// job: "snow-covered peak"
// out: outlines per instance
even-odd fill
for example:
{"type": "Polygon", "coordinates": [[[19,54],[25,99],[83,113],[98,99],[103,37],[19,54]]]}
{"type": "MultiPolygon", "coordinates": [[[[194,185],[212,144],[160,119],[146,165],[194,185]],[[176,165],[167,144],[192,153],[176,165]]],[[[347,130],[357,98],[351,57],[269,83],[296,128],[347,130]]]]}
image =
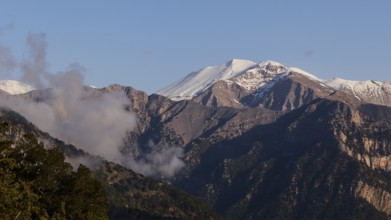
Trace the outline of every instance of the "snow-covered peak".
{"type": "Polygon", "coordinates": [[[0,80],[0,89],[8,93],[13,95],[26,93],[31,91],[35,89],[31,86],[21,82],[13,80],[0,80]]]}
{"type": "Polygon", "coordinates": [[[248,90],[256,90],[263,86],[269,82],[270,82],[275,78],[280,75],[288,72],[288,68],[281,64],[274,61],[269,60],[258,63],[241,74],[237,76],[231,78],[226,81],[233,82],[244,88],[248,90]]]}
{"type": "Polygon", "coordinates": [[[298,68],[289,68],[278,62],[270,60],[268,60],[257,63],[251,61],[238,59],[234,59],[224,64],[216,66],[206,67],[198,71],[189,74],[183,78],[167,87],[157,92],[157,93],[177,101],[187,99],[191,99],[209,88],[218,81],[223,80],[229,83],[235,83],[245,89],[251,91],[260,91],[264,87],[270,87],[270,85],[292,73],[300,74],[312,80],[321,81],[320,79],[309,73],[298,68]]]}
{"type": "Polygon", "coordinates": [[[356,98],[370,102],[372,98],[382,98],[386,95],[391,95],[391,83],[383,81],[375,81],[371,80],[361,81],[346,80],[339,78],[332,78],[334,79],[324,82],[329,86],[337,90],[354,93],[353,94],[356,98]]]}
{"type": "Polygon", "coordinates": [[[172,99],[177,100],[191,99],[201,92],[205,91],[207,89],[215,83],[220,80],[224,80],[232,78],[238,75],[244,71],[255,65],[255,63],[247,60],[234,59],[222,65],[214,66],[210,67],[206,67],[200,70],[189,74],[183,78],[178,81],[159,91],[157,93],[172,99]]]}

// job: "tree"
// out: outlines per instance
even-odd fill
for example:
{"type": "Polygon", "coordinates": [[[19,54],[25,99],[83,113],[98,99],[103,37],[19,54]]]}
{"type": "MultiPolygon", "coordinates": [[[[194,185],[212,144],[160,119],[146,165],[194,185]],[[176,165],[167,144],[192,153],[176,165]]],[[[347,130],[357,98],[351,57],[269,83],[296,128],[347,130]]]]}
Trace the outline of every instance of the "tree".
{"type": "MultiPolygon", "coordinates": [[[[73,172],[71,165],[65,162],[65,157],[61,150],[55,147],[46,150],[41,142],[40,144],[33,135],[29,134],[18,140],[10,141],[3,138],[0,139],[0,219],[107,219],[108,208],[107,203],[106,194],[103,188],[97,180],[95,180],[90,170],[86,167],[82,165],[78,168],[77,172],[73,172]]],[[[0,132],[4,131],[4,126],[0,123],[0,132]]]]}
{"type": "Polygon", "coordinates": [[[105,191],[101,184],[93,178],[93,175],[89,169],[84,165],[80,165],[76,173],[73,177],[71,183],[72,186],[69,193],[70,195],[69,199],[68,199],[66,208],[68,211],[67,215],[69,219],[107,219],[107,212],[108,206],[105,191]]]}

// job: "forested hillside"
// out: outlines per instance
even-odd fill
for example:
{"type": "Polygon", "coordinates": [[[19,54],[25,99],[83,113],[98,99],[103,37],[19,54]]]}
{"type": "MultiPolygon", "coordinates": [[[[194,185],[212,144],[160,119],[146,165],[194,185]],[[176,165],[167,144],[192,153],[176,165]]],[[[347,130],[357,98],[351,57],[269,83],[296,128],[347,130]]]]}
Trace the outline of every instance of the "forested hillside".
{"type": "MultiPolygon", "coordinates": [[[[65,157],[61,150],[55,147],[46,150],[41,142],[40,144],[33,135],[25,135],[19,140],[15,141],[2,138],[0,142],[0,219],[103,219],[107,219],[108,209],[106,194],[103,187],[98,181],[94,179],[92,172],[86,167],[82,165],[75,171],[72,170],[72,166],[64,161],[65,157]]],[[[8,122],[1,122],[0,132],[7,132],[9,128],[8,122]]]]}

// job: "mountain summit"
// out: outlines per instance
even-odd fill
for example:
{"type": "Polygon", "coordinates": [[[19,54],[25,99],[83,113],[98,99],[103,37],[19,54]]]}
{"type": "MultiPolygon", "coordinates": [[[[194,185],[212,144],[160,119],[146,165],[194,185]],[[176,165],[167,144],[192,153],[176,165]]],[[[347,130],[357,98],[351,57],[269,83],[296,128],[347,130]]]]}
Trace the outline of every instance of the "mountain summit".
{"type": "Polygon", "coordinates": [[[332,80],[323,80],[310,73],[295,67],[287,67],[280,63],[269,60],[257,63],[251,61],[234,59],[222,65],[211,67],[207,67],[195,72],[190,73],[182,79],[156,92],[175,101],[184,100],[191,100],[209,106],[248,107],[264,107],[276,110],[291,110],[301,106],[316,98],[327,96],[339,90],[359,102],[377,104],[391,106],[391,83],[379,81],[353,81],[336,78],[332,80]]]}
{"type": "Polygon", "coordinates": [[[217,82],[221,80],[225,80],[229,82],[235,83],[248,90],[255,90],[259,88],[278,77],[288,74],[290,72],[295,72],[300,73],[314,79],[318,80],[318,78],[304,71],[297,68],[289,68],[275,61],[269,60],[257,63],[247,60],[234,59],[221,65],[210,67],[206,67],[191,73],[174,83],[158,91],[157,94],[165,96],[175,101],[191,99],[212,86],[217,82]]]}

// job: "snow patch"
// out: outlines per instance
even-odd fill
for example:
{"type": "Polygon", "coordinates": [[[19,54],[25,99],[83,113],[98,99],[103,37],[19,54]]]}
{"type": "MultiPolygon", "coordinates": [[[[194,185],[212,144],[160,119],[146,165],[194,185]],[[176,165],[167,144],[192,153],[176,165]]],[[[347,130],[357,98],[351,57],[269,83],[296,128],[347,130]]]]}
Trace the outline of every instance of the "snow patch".
{"type": "Polygon", "coordinates": [[[35,89],[31,86],[27,84],[14,80],[0,80],[0,89],[12,95],[23,94],[31,91],[35,89]]]}
{"type": "Polygon", "coordinates": [[[311,79],[319,81],[324,81],[320,79],[314,75],[307,72],[303,70],[296,67],[290,67],[289,70],[295,73],[296,73],[306,76],[307,78],[311,78],[311,79]]]}

